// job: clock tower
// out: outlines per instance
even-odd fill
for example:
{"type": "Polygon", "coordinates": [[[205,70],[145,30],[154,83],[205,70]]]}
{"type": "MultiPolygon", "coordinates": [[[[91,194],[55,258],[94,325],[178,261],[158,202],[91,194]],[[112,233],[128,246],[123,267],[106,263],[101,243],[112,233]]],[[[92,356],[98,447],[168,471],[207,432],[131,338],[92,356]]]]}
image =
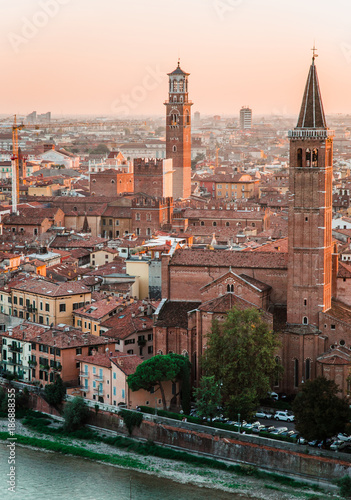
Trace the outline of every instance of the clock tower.
{"type": "Polygon", "coordinates": [[[171,158],[173,162],[173,198],[189,198],[191,194],[191,109],[192,103],[188,98],[188,79],[189,73],[184,72],[180,67],[179,61],[177,67],[173,72],[168,74],[169,78],[169,94],[168,101],[165,102],[166,110],[166,159],[171,158]]]}

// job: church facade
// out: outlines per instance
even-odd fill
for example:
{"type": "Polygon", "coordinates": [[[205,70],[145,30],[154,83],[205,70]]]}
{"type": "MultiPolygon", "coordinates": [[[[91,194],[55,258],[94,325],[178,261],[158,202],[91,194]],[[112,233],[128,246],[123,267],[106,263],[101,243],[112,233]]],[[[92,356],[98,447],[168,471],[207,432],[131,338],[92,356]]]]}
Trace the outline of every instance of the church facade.
{"type": "Polygon", "coordinates": [[[156,313],[154,331],[154,353],[170,353],[188,354],[193,366],[193,378],[196,385],[201,375],[200,360],[206,346],[206,338],[214,317],[220,321],[234,305],[241,309],[255,307],[263,311],[265,319],[279,335],[281,344],[276,360],[284,367],[284,374],[274,387],[275,392],[295,393],[301,384],[320,375],[335,380],[344,395],[350,394],[351,340],[351,311],[349,293],[351,282],[351,269],[339,264],[336,246],[332,240],[332,192],[333,132],[327,128],[315,62],[314,55],[307,79],[297,126],[289,132],[290,144],[289,189],[289,227],[288,238],[254,251],[242,252],[181,249],[162,257],[162,301],[156,313]]]}

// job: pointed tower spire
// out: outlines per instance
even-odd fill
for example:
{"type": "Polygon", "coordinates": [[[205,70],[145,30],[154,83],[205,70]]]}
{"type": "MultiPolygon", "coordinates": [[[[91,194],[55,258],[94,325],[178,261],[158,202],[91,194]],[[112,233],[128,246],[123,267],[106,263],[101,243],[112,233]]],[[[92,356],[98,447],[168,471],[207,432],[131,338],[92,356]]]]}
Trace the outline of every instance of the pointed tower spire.
{"type": "Polygon", "coordinates": [[[315,59],[317,56],[315,53],[316,50],[314,46],[313,51],[313,56],[307,80],[299,116],[297,126],[296,128],[311,129],[327,129],[325,117],[318,79],[317,70],[315,64],[315,59]]]}

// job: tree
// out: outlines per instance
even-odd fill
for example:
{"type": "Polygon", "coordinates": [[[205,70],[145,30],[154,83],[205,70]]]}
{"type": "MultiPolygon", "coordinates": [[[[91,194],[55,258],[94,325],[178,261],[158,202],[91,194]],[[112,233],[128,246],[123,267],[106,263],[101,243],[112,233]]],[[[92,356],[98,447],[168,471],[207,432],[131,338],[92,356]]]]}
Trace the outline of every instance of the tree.
{"type": "Polygon", "coordinates": [[[93,154],[109,154],[110,152],[109,148],[104,144],[100,144],[94,148],[90,153],[93,154]]]}
{"type": "Polygon", "coordinates": [[[216,381],[221,383],[221,390],[224,404],[229,417],[233,419],[240,413],[243,418],[249,418],[260,399],[266,396],[270,388],[272,380],[280,368],[277,364],[275,358],[275,353],[279,343],[276,336],[270,329],[268,325],[264,320],[261,312],[254,308],[250,308],[242,311],[234,307],[227,315],[225,320],[221,325],[214,319],[211,332],[207,335],[207,348],[201,363],[207,376],[215,376],[216,381]]]}
{"type": "Polygon", "coordinates": [[[220,384],[216,381],[214,376],[203,376],[200,381],[199,387],[195,389],[194,394],[196,401],[197,408],[197,412],[200,417],[210,418],[211,422],[214,417],[218,412],[218,408],[221,403],[221,397],[220,384]]]}
{"type": "Polygon", "coordinates": [[[88,418],[89,410],[83,398],[81,397],[75,397],[74,399],[66,404],[64,411],[64,421],[65,419],[64,427],[66,431],[71,432],[79,429],[84,426],[88,418]]]}
{"type": "Polygon", "coordinates": [[[46,401],[52,406],[56,407],[60,405],[63,399],[66,392],[66,391],[61,378],[58,374],[55,381],[55,382],[51,384],[47,384],[44,389],[46,401]]]}
{"type": "Polygon", "coordinates": [[[295,417],[295,427],[307,441],[316,440],[325,440],[336,435],[340,432],[344,432],[346,425],[351,418],[349,405],[346,399],[338,397],[339,389],[333,380],[328,380],[323,377],[319,377],[312,381],[308,381],[301,386],[292,406],[295,417]]]}
{"type": "Polygon", "coordinates": [[[191,410],[191,394],[190,371],[190,362],[184,362],[180,373],[181,381],[181,399],[182,409],[185,415],[189,415],[191,410]]]}
{"type": "Polygon", "coordinates": [[[130,375],[127,380],[128,385],[133,392],[142,389],[149,391],[155,386],[160,389],[163,406],[164,410],[166,410],[166,401],[163,382],[172,380],[174,382],[181,380],[181,377],[184,364],[190,364],[186,357],[176,354],[170,354],[166,355],[157,355],[145,361],[137,366],[135,373],[130,375]]]}

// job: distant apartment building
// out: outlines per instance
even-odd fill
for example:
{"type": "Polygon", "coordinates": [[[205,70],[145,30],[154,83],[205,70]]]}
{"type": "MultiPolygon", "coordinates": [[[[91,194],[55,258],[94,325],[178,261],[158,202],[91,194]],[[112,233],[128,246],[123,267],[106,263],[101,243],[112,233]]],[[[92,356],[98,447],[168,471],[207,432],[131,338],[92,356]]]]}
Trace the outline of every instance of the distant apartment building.
{"type": "Polygon", "coordinates": [[[244,130],[247,129],[251,129],[252,127],[252,111],[253,110],[248,107],[242,107],[240,111],[240,129],[244,130]]]}
{"type": "Polygon", "coordinates": [[[79,282],[52,283],[42,279],[31,279],[29,278],[13,286],[8,292],[4,288],[0,297],[2,308],[5,313],[5,306],[7,304],[8,314],[31,321],[46,325],[64,323],[68,325],[73,325],[73,311],[91,302],[91,290],[79,282]]]}

